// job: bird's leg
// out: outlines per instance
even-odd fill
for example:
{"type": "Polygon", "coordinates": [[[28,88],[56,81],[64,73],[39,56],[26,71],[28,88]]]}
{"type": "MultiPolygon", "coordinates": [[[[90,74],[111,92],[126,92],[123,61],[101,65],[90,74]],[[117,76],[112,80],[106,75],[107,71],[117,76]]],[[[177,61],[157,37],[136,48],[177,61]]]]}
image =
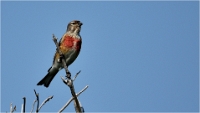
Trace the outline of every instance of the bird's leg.
{"type": "Polygon", "coordinates": [[[63,56],[65,55],[61,54],[59,59],[58,60],[59,63],[61,63],[63,58],[65,57],[63,56]]]}
{"type": "MultiPolygon", "coordinates": [[[[67,70],[66,75],[67,78],[70,79],[71,79],[71,72],[70,74],[69,70],[67,70]]],[[[68,66],[67,67],[68,69],[68,66]]]]}
{"type": "MultiPolygon", "coordinates": [[[[68,69],[68,66],[66,65],[63,67],[66,68],[66,77],[69,79],[71,79],[71,74],[68,69]]],[[[64,58],[65,59],[64,57],[66,57],[62,54],[60,54],[60,59],[59,57],[58,61],[60,64],[64,58]]]]}

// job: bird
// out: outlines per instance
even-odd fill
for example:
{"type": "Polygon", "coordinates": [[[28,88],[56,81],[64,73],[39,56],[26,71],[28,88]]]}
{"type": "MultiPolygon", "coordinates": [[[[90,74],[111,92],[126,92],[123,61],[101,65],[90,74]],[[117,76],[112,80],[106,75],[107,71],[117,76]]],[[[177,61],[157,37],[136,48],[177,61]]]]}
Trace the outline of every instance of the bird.
{"type": "MultiPolygon", "coordinates": [[[[69,22],[67,26],[67,30],[66,31],[62,37],[59,42],[59,46],[60,50],[63,54],[65,59],[66,59],[66,65],[67,67],[75,61],[79,54],[81,49],[82,39],[80,35],[81,26],[84,24],[81,21],[77,20],[72,20],[74,21],[69,22]]],[[[64,67],[60,58],[60,56],[58,52],[56,50],[55,56],[54,54],[53,62],[52,66],[48,69],[48,72],[44,78],[37,83],[37,85],[43,85],[47,88],[48,88],[51,82],[57,73],[64,67]]]]}

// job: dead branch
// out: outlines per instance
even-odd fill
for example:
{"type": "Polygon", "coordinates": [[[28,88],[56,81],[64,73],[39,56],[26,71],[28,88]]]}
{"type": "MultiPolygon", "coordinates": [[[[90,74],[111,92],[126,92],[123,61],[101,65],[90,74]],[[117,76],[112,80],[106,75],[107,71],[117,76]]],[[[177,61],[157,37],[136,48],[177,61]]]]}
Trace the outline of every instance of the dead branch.
{"type": "Polygon", "coordinates": [[[53,96],[50,96],[46,99],[45,99],[41,105],[38,110],[39,111],[46,102],[53,98],[53,96]]]}
{"type": "MultiPolygon", "coordinates": [[[[85,112],[83,106],[82,107],[80,100],[79,103],[81,108],[81,112],[84,113],[85,112]]],[[[74,106],[76,106],[75,103],[74,101],[74,106]]]]}
{"type": "Polygon", "coordinates": [[[76,77],[78,76],[81,71],[79,71],[74,77],[72,80],[75,81],[76,77]]]}
{"type": "Polygon", "coordinates": [[[16,104],[13,108],[12,106],[12,102],[10,105],[10,113],[14,113],[12,112],[16,111],[16,104]]]}
{"type": "MultiPolygon", "coordinates": [[[[67,103],[57,112],[60,113],[74,100],[74,97],[71,97],[67,103]]],[[[86,87],[82,89],[79,93],[76,94],[77,97],[89,87],[88,84],[86,87]]],[[[65,82],[67,82],[62,76],[61,79],[65,82]]]]}
{"type": "Polygon", "coordinates": [[[37,104],[36,113],[40,112],[39,111],[39,93],[36,93],[35,88],[34,91],[36,96],[37,104]]]}
{"type": "Polygon", "coordinates": [[[25,109],[26,101],[26,97],[23,97],[23,108],[22,109],[23,113],[25,113],[25,109]]]}
{"type": "Polygon", "coordinates": [[[12,110],[12,113],[15,111],[16,111],[16,104],[12,110]]]}
{"type": "Polygon", "coordinates": [[[32,113],[34,109],[35,104],[37,101],[38,100],[34,100],[31,112],[29,113],[32,113]]]}

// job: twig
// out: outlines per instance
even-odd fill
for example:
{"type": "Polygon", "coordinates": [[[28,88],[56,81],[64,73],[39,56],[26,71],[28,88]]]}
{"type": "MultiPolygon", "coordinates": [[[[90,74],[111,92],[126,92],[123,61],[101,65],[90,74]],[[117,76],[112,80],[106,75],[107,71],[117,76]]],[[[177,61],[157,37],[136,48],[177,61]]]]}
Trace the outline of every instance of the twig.
{"type": "Polygon", "coordinates": [[[15,111],[16,111],[16,104],[12,110],[12,113],[15,111]]]}
{"type": "MultiPolygon", "coordinates": [[[[71,97],[67,103],[57,112],[60,113],[74,100],[74,97],[71,97]]],[[[76,94],[77,97],[89,87],[88,84],[86,87],[82,89],[79,93],[76,94]]]]}
{"type": "Polygon", "coordinates": [[[10,113],[14,113],[12,112],[16,111],[16,104],[13,109],[12,104],[11,102],[10,107],[10,113]]]}
{"type": "Polygon", "coordinates": [[[23,113],[23,105],[22,103],[21,109],[21,113],[23,113]]]}
{"type": "Polygon", "coordinates": [[[78,99],[76,96],[74,87],[73,82],[71,79],[71,74],[68,69],[66,63],[65,58],[61,50],[60,49],[58,42],[57,44],[57,39],[53,33],[53,40],[57,48],[58,49],[56,49],[60,56],[60,57],[64,57],[60,59],[62,59],[62,63],[65,69],[66,73],[67,79],[71,82],[70,85],[68,85],[70,89],[71,93],[74,98],[74,100],[76,103],[77,107],[77,111],[75,111],[80,113],[81,111],[81,110],[78,99]]]}
{"type": "Polygon", "coordinates": [[[48,101],[54,97],[52,96],[49,97],[43,101],[43,102],[39,108],[38,111],[39,111],[44,104],[48,101]]]}
{"type": "Polygon", "coordinates": [[[81,71],[79,71],[74,77],[72,80],[75,81],[76,77],[78,76],[81,71]]]}
{"type": "Polygon", "coordinates": [[[39,107],[39,93],[36,93],[35,88],[34,91],[36,96],[37,104],[36,113],[40,112],[39,111],[38,109],[39,107]]]}
{"type": "Polygon", "coordinates": [[[12,102],[10,105],[10,113],[12,113],[12,102]]]}
{"type": "Polygon", "coordinates": [[[29,113],[32,113],[34,109],[35,104],[37,101],[38,100],[34,100],[31,112],[29,113]]]}
{"type": "Polygon", "coordinates": [[[23,97],[23,110],[22,108],[23,112],[24,113],[25,113],[25,109],[26,101],[26,97],[23,97]]]}

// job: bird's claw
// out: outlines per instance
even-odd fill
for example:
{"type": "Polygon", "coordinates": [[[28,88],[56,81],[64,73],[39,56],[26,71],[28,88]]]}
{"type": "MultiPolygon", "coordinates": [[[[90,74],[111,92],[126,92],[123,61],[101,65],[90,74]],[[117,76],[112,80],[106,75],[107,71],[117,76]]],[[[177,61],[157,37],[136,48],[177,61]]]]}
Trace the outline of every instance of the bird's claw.
{"type": "Polygon", "coordinates": [[[71,74],[68,70],[66,77],[70,79],[71,78],[71,74]]]}

